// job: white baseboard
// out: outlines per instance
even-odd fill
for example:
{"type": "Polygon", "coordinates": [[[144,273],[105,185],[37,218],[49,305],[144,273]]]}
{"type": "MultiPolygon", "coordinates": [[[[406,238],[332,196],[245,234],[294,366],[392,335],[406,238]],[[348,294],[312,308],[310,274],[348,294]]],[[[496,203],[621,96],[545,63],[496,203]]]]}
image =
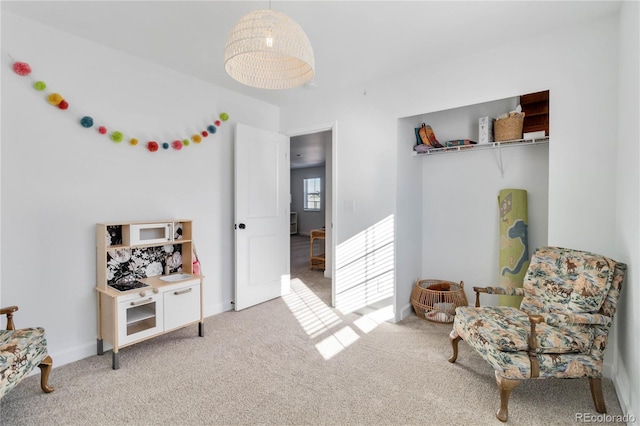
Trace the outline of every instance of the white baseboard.
{"type": "Polygon", "coordinates": [[[401,321],[408,317],[411,313],[412,313],[413,309],[412,305],[409,303],[401,308],[400,312],[400,316],[399,320],[401,321]]]}
{"type": "MultiPolygon", "coordinates": [[[[53,369],[97,354],[97,339],[92,342],[72,349],[55,352],[49,352],[49,354],[52,358],[53,362],[52,367],[53,369]]],[[[31,374],[39,374],[41,370],[37,369],[34,369],[31,374]]]]}
{"type": "Polygon", "coordinates": [[[232,310],[234,305],[230,302],[225,302],[227,303],[221,303],[214,306],[213,305],[213,309],[208,310],[203,313],[204,317],[206,318],[224,312],[232,310]]]}
{"type": "Polygon", "coordinates": [[[633,393],[628,380],[628,376],[625,367],[617,359],[614,366],[606,363],[603,367],[603,373],[606,377],[610,377],[613,382],[617,397],[621,407],[622,413],[627,418],[634,421],[628,421],[627,425],[637,424],[636,423],[638,419],[637,413],[633,412],[629,396],[633,393]]]}
{"type": "MultiPolygon", "coordinates": [[[[82,359],[97,355],[97,339],[91,342],[75,348],[49,353],[53,360],[53,369],[82,359]]],[[[230,302],[216,305],[212,311],[204,314],[205,318],[224,312],[229,311],[233,309],[233,304],[230,302]]],[[[104,352],[112,350],[112,346],[106,342],[103,342],[103,348],[104,352]]],[[[40,373],[40,369],[35,369],[28,375],[38,374],[40,373]]],[[[109,353],[107,362],[111,364],[111,356],[109,353]]]]}

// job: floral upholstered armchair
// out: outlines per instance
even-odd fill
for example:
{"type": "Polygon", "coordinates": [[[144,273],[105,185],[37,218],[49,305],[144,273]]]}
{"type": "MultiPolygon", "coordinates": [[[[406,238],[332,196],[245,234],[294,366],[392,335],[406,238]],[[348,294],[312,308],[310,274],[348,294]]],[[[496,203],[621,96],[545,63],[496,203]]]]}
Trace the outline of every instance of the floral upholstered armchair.
{"type": "Polygon", "coordinates": [[[522,288],[476,287],[476,307],[466,306],[458,307],[450,337],[454,354],[448,360],[453,363],[457,360],[459,340],[464,340],[484,358],[494,369],[501,400],[500,407],[495,416],[504,423],[508,416],[508,402],[511,391],[523,379],[588,378],[596,412],[606,412],[601,383],[604,352],[627,266],[603,256],[583,251],[554,247],[543,247],[536,250],[531,260],[522,288]],[[523,296],[520,308],[502,306],[480,307],[480,293],[523,296]]]}
{"type": "Polygon", "coordinates": [[[55,388],[48,386],[48,379],[52,364],[52,359],[47,353],[47,343],[44,329],[39,327],[15,330],[13,319],[13,313],[18,310],[18,306],[12,306],[0,309],[0,315],[7,315],[7,330],[0,330],[0,399],[10,390],[14,387],[37,366],[41,369],[41,388],[46,393],[52,392],[55,388]]]}

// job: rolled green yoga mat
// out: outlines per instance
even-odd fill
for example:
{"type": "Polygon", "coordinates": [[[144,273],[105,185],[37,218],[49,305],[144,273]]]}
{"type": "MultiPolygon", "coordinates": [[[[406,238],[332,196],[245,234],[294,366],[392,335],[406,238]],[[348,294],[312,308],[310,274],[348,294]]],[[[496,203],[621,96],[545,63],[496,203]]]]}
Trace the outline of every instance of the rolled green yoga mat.
{"type": "MultiPolygon", "coordinates": [[[[499,194],[498,200],[500,213],[500,243],[499,266],[499,286],[504,287],[522,287],[524,277],[529,265],[528,236],[528,215],[527,194],[526,190],[518,189],[502,189],[499,194]]],[[[503,306],[519,307],[523,298],[514,296],[498,296],[498,303],[503,306]]]]}

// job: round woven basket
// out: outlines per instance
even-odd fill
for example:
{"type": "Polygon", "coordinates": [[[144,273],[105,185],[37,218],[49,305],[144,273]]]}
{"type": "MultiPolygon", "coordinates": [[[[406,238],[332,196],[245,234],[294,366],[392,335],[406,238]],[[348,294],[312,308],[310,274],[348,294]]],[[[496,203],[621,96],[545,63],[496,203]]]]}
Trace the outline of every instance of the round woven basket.
{"type": "Polygon", "coordinates": [[[469,305],[464,290],[464,284],[462,281],[458,284],[453,282],[433,279],[426,279],[424,280],[417,280],[411,294],[411,302],[417,316],[429,321],[441,323],[452,323],[454,319],[456,307],[469,305]]]}

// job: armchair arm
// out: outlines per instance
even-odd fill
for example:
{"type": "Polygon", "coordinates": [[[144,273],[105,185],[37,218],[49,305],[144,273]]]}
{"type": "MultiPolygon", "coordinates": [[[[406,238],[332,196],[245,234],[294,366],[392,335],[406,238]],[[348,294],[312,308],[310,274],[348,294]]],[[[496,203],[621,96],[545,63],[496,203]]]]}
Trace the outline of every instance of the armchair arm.
{"type": "Polygon", "coordinates": [[[0,308],[0,315],[6,315],[7,317],[7,330],[14,330],[15,326],[13,320],[13,313],[17,311],[19,307],[15,306],[8,306],[10,307],[0,308]]]}
{"type": "Polygon", "coordinates": [[[609,327],[612,322],[612,318],[603,314],[595,313],[544,313],[543,316],[546,323],[550,325],[573,324],[595,325],[609,327]]]}
{"type": "Polygon", "coordinates": [[[533,314],[529,314],[530,332],[528,342],[528,353],[530,361],[531,367],[531,378],[539,377],[539,362],[537,358],[537,346],[536,325],[545,321],[544,317],[541,315],[533,314]]]}
{"type": "Polygon", "coordinates": [[[539,377],[539,362],[537,358],[537,345],[536,324],[545,323],[550,325],[573,324],[584,324],[606,326],[610,326],[612,319],[604,314],[580,313],[573,313],[569,314],[557,313],[544,313],[542,314],[528,314],[530,325],[530,330],[528,342],[528,354],[531,365],[531,378],[539,377]]]}
{"type": "Polygon", "coordinates": [[[524,296],[524,289],[515,287],[490,287],[473,287],[473,289],[476,293],[476,302],[475,306],[480,308],[480,303],[479,299],[480,293],[499,295],[524,296]]]}

